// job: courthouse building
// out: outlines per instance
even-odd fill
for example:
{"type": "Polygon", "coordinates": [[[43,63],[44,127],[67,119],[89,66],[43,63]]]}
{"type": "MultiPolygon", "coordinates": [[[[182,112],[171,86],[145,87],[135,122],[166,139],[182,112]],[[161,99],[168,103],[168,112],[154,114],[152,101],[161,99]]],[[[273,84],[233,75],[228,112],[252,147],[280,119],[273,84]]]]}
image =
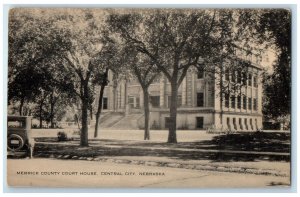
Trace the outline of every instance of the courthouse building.
{"type": "MultiPolygon", "coordinates": [[[[262,86],[260,82],[261,67],[258,60],[252,62],[250,57],[249,63],[246,69],[240,70],[230,71],[230,64],[224,66],[222,79],[220,80],[220,75],[215,74],[213,78],[202,70],[191,68],[184,79],[178,90],[177,129],[206,129],[211,128],[235,131],[253,131],[262,128],[262,86]],[[220,97],[220,81],[224,84],[230,81],[240,85],[238,94],[232,94],[231,91],[223,92],[222,100],[220,97]]],[[[113,82],[113,73],[109,72],[109,84],[105,89],[103,101],[103,112],[101,124],[105,127],[136,129],[142,129],[144,124],[143,97],[143,91],[137,80],[120,80],[117,84],[113,82]],[[107,120],[111,122],[106,124],[107,120]]],[[[150,100],[151,105],[150,112],[150,127],[153,129],[166,129],[169,116],[169,109],[171,97],[171,87],[166,77],[161,75],[149,86],[150,100]]],[[[244,60],[238,59],[233,63],[238,64],[244,60]]],[[[99,102],[97,97],[95,103],[99,102]]]]}

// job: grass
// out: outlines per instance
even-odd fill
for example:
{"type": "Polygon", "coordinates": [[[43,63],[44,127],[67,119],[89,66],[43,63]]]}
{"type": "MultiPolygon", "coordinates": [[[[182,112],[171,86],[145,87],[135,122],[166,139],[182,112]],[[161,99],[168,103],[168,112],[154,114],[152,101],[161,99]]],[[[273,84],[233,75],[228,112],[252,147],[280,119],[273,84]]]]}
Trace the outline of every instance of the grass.
{"type": "Polygon", "coordinates": [[[249,133],[243,132],[245,133],[239,133],[220,135],[215,136],[208,140],[202,140],[190,142],[180,142],[176,144],[170,144],[162,142],[140,141],[107,139],[97,140],[89,140],[90,146],[86,148],[79,147],[79,139],[63,142],[57,142],[57,138],[49,137],[36,138],[35,153],[42,153],[71,155],[91,157],[98,156],[141,156],[162,157],[166,157],[184,160],[209,160],[222,162],[239,161],[256,161],[260,160],[277,161],[290,161],[290,156],[259,154],[250,153],[251,151],[260,152],[290,153],[290,133],[267,132],[269,133],[261,132],[249,133]],[[222,150],[245,151],[244,153],[229,153],[205,151],[200,152],[196,150],[222,150]],[[180,150],[177,148],[184,148],[184,150],[180,150]],[[168,148],[166,149],[158,149],[160,148],[168,148]],[[142,149],[139,147],[145,147],[142,149]]]}

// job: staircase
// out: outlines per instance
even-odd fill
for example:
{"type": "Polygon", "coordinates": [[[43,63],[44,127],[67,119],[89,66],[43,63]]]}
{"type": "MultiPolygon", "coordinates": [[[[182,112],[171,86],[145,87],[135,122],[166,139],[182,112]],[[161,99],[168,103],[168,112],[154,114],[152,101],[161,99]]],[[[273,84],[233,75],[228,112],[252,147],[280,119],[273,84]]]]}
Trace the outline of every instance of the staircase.
{"type": "Polygon", "coordinates": [[[143,117],[143,114],[141,113],[137,113],[133,114],[130,114],[125,116],[117,122],[112,126],[110,127],[113,129],[139,129],[139,124],[138,124],[141,117],[143,117]]]}
{"type": "Polygon", "coordinates": [[[118,122],[124,117],[124,114],[123,113],[113,112],[112,113],[108,113],[102,117],[100,117],[100,128],[109,128],[111,127],[118,122]]]}

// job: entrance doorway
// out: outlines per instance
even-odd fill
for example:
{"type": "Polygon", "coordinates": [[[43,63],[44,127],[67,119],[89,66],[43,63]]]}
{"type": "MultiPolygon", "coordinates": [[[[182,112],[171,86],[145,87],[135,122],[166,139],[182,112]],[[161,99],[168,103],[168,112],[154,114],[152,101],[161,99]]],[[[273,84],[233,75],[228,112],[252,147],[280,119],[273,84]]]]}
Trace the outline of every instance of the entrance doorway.
{"type": "Polygon", "coordinates": [[[203,117],[196,117],[196,128],[203,129],[204,119],[203,117]]]}

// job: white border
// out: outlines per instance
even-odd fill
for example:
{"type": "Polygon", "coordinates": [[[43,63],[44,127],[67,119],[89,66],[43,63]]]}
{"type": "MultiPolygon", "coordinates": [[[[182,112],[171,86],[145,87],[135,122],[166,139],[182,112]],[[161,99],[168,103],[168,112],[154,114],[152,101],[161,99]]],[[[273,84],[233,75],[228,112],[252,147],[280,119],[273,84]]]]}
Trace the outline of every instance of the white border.
{"type": "MultiPolygon", "coordinates": [[[[174,0],[144,0],[143,2],[135,0],[111,0],[107,1],[87,0],[84,1],[80,0],[49,0],[41,2],[41,0],[2,0],[1,9],[0,13],[1,19],[0,25],[3,27],[3,6],[6,4],[25,4],[28,6],[35,4],[53,5],[54,6],[72,4],[76,4],[86,6],[92,6],[97,4],[108,5],[118,4],[122,6],[127,4],[128,7],[138,4],[139,5],[143,4],[153,8],[150,4],[159,4],[164,6],[168,6],[165,4],[179,4],[175,6],[178,7],[189,4],[201,4],[205,7],[211,7],[214,3],[217,7],[219,3],[224,7],[225,2],[220,0],[199,1],[193,0],[186,0],[182,1],[174,0]]],[[[227,0],[226,3],[229,7],[252,7],[254,4],[256,8],[260,5],[272,4],[276,7],[280,7],[280,4],[299,4],[297,0],[290,0],[280,1],[272,0],[259,0],[245,1],[227,0]],[[234,4],[236,5],[229,5],[234,4]]],[[[298,62],[294,62],[292,77],[292,81],[293,95],[292,94],[293,106],[292,110],[293,116],[292,123],[299,122],[299,117],[297,113],[300,111],[299,106],[295,101],[299,98],[299,92],[297,87],[300,79],[296,76],[300,76],[299,69],[296,68],[298,62]]],[[[6,105],[4,98],[6,94],[7,84],[3,82],[6,81],[6,72],[0,72],[0,79],[1,83],[0,88],[0,93],[2,93],[0,105],[0,128],[4,126],[5,111],[6,105]]],[[[284,195],[291,196],[295,196],[296,193],[283,194],[277,193],[257,193],[258,196],[280,196],[284,195]]],[[[4,60],[4,53],[7,49],[5,47],[1,47],[0,56],[3,63],[2,70],[3,71],[5,65],[4,60]]],[[[293,43],[297,42],[296,46],[293,47],[293,57],[298,57],[298,50],[296,55],[294,50],[297,49],[299,45],[299,37],[297,40],[293,39],[293,43]]],[[[299,14],[298,14],[296,22],[297,22],[297,32],[295,35],[299,36],[299,14]]],[[[237,193],[226,193],[221,196],[241,196],[237,193]]],[[[121,196],[139,196],[139,193],[132,194],[126,193],[121,196]]],[[[4,44],[3,39],[4,33],[2,30],[0,34],[1,43],[4,44]]],[[[4,184],[6,175],[1,177],[1,187],[4,184]]],[[[298,132],[299,124],[298,123],[292,132],[298,132]]],[[[297,134],[297,140],[292,139],[294,143],[298,143],[300,134],[297,134]]],[[[108,196],[118,196],[118,193],[106,194],[108,196]]],[[[2,161],[0,165],[1,169],[3,169],[4,160],[2,156],[2,161]]],[[[143,194],[147,196],[160,195],[159,193],[155,194],[143,194]]],[[[208,192],[223,192],[221,191],[212,189],[208,192]]],[[[170,194],[170,196],[181,196],[184,194],[170,194]]],[[[214,196],[217,194],[209,193],[204,196],[214,196]]],[[[39,194],[21,194],[22,196],[37,195],[39,194]]],[[[204,194],[189,194],[189,196],[198,196],[204,194]]],[[[82,196],[82,194],[71,194],[74,196],[82,196]]],[[[298,7],[297,7],[295,12],[300,13],[298,7]]],[[[67,194],[64,193],[60,194],[54,194],[61,196],[67,194]]],[[[296,188],[299,188],[299,182],[298,180],[296,188]]],[[[297,170],[297,177],[299,177],[299,170],[297,170]]],[[[297,146],[297,151],[299,154],[299,146],[297,146]]],[[[125,192],[135,191],[133,190],[122,191],[125,192]]],[[[3,156],[3,150],[1,147],[1,153],[3,156]]],[[[116,192],[115,189],[111,189],[112,192],[116,192]]],[[[254,195],[250,193],[242,195],[254,195]]],[[[52,194],[42,194],[47,196],[52,194]]],[[[4,194],[10,196],[13,194],[4,194]]],[[[0,135],[1,139],[4,135],[0,135]]],[[[258,192],[263,192],[260,190],[258,189],[258,192]]],[[[88,192],[84,190],[81,192],[88,192]]],[[[12,195],[18,195],[17,193],[12,195]]],[[[248,191],[242,190],[244,192],[248,191]]],[[[5,28],[2,29],[5,31],[5,28]]],[[[2,138],[1,142],[3,142],[2,138]]]]}

